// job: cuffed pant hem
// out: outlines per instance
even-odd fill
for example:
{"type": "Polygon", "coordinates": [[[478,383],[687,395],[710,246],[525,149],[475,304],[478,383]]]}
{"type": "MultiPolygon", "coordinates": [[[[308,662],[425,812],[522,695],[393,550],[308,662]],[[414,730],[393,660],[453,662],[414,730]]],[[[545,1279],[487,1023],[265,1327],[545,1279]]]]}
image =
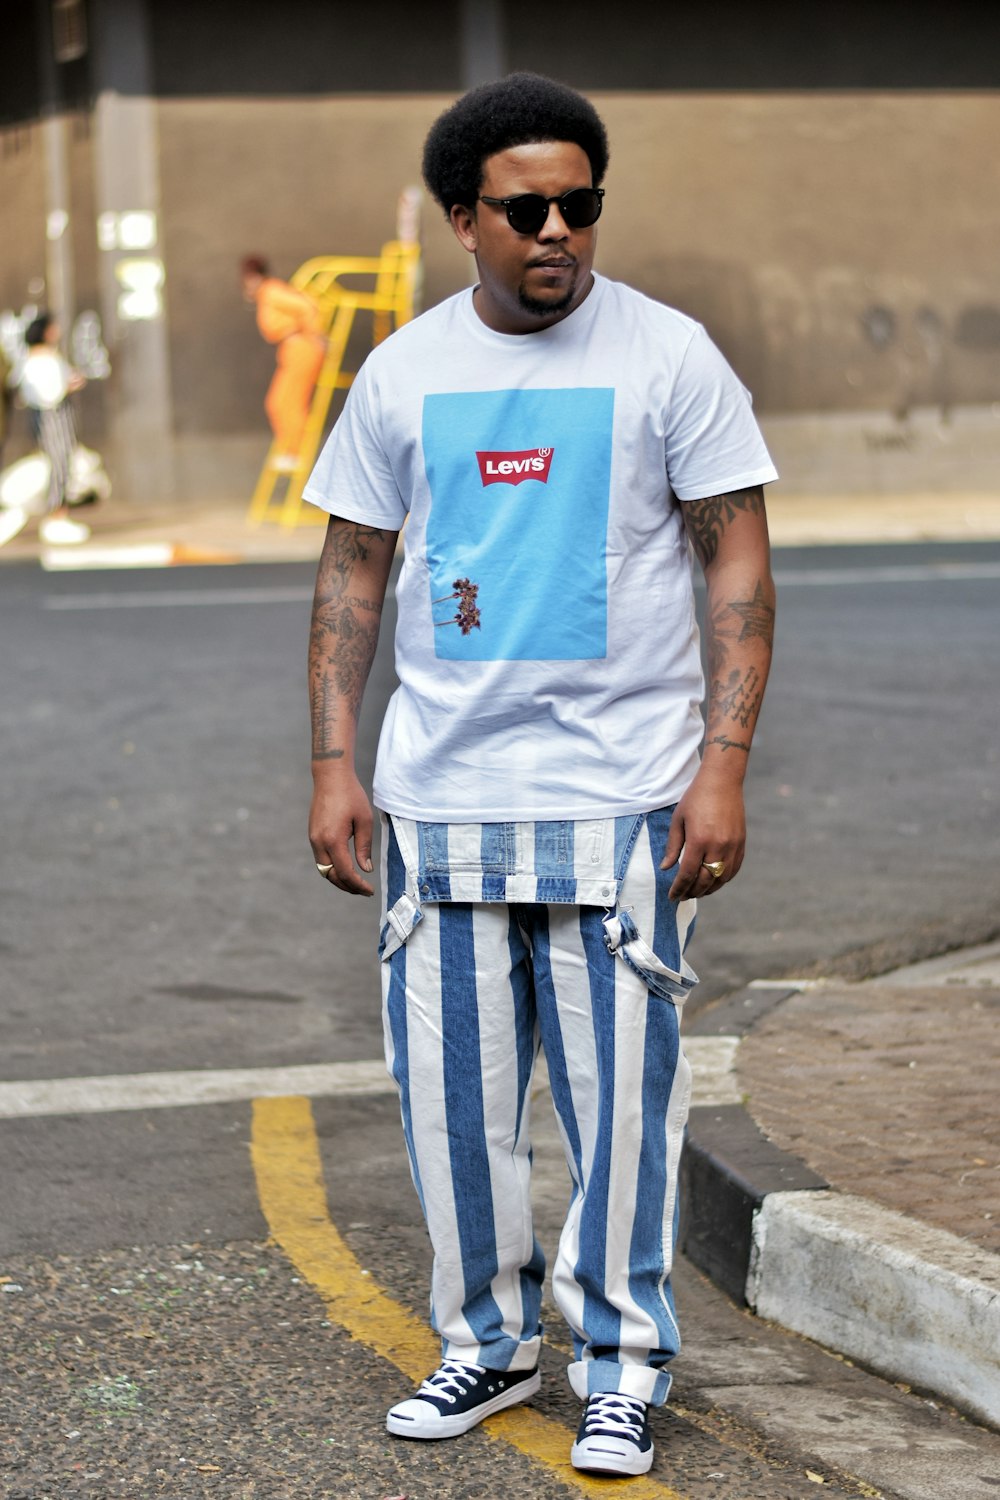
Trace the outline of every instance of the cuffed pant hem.
{"type": "Polygon", "coordinates": [[[568,1368],[568,1377],[574,1393],[583,1400],[598,1392],[617,1392],[640,1399],[650,1405],[659,1406],[666,1402],[673,1378],[667,1371],[642,1365],[622,1364],[607,1359],[573,1362],[568,1368]]]}
{"type": "Polygon", "coordinates": [[[518,1371],[533,1370],[538,1364],[542,1340],[541,1335],[515,1343],[511,1352],[511,1340],[506,1338],[495,1344],[462,1344],[447,1340],[442,1340],[442,1357],[491,1369],[518,1371]]]}

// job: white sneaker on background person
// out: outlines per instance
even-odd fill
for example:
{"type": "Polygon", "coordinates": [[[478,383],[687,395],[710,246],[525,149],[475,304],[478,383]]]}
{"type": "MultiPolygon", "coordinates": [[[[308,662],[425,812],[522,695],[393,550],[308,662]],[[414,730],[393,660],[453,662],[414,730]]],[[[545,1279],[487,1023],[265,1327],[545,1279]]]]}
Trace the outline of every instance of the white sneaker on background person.
{"type": "Polygon", "coordinates": [[[90,527],[62,516],[46,516],[39,525],[39,537],[46,543],[57,545],[79,544],[86,541],[90,536],[90,527]]]}
{"type": "Polygon", "coordinates": [[[28,512],[23,508],[0,508],[0,546],[14,538],[26,525],[28,518],[28,512]]]}

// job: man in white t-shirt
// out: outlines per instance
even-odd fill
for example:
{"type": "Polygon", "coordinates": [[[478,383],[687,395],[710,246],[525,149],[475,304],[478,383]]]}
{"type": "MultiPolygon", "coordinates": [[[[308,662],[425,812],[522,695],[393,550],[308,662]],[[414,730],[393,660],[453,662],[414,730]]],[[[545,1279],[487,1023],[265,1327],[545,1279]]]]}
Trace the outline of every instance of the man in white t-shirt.
{"type": "Polygon", "coordinates": [[[442,1340],[442,1366],[387,1414],[391,1434],[426,1440],[455,1436],[538,1391],[543,1257],[532,1231],[530,1197],[530,1076],[542,1045],[571,1179],[571,1200],[552,1274],[552,1292],[573,1336],[572,1388],[586,1403],[571,1460],[582,1471],[640,1475],[653,1463],[647,1411],[666,1400],[679,1341],[670,1282],[677,1203],[677,1171],[691,1083],[679,1036],[680,1006],[696,978],[684,955],[697,899],[715,893],[739,872],[746,842],[742,783],[769,667],[775,608],[761,485],[776,477],[741,384],[698,323],[592,271],[608,151],[604,125],[587,99],[545,78],[519,73],[466,94],[433,125],[424,149],[424,178],[477,267],[478,282],[400,330],[369,355],[304,493],[332,515],[317,578],[310,656],[314,791],[309,833],[319,874],[347,893],[371,895],[372,806],[353,769],[355,729],[398,535],[406,520],[395,651],[399,684],[383,724],[372,796],[383,818],[381,961],[387,1062],[398,1085],[409,1161],[433,1247],[432,1321],[442,1340]],[[707,696],[695,619],[692,550],[707,578],[707,696]]]}

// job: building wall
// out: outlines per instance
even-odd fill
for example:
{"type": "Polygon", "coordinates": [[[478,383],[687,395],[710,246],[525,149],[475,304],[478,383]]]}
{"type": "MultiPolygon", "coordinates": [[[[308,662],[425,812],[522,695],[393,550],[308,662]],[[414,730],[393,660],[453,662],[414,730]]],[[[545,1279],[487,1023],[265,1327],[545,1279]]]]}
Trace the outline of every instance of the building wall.
{"type": "Polygon", "coordinates": [[[902,94],[616,95],[601,101],[615,142],[601,252],[607,268],[705,321],[768,412],[883,410],[902,413],[917,405],[947,405],[992,400],[1000,391],[1000,156],[991,144],[1000,137],[1000,95],[902,94]]]}
{"type": "MultiPolygon", "coordinates": [[[[518,0],[457,0],[416,13],[400,0],[366,13],[336,1],[289,0],[279,9],[264,0],[89,0],[95,53],[91,72],[96,99],[143,97],[154,158],[142,179],[158,196],[159,252],[166,266],[162,414],[178,455],[176,483],[184,493],[244,491],[267,444],[261,401],[274,363],[239,292],[238,262],[247,252],[266,255],[281,276],[315,254],[373,254],[394,233],[398,193],[418,180],[421,143],[432,120],[461,91],[474,29],[492,16],[504,65],[551,71],[590,92],[609,125],[612,153],[597,266],[703,320],[749,387],[791,486],[863,488],[992,486],[1000,449],[1000,89],[1000,14],[957,3],[945,29],[934,6],[916,3],[901,24],[899,6],[848,0],[835,12],[768,1],[701,13],[635,0],[618,0],[611,41],[607,8],[581,0],[573,27],[518,0]]],[[[20,308],[46,272],[44,139],[30,119],[0,129],[0,308],[20,308]]],[[[85,112],[70,116],[71,238],[75,307],[108,303],[114,283],[95,241],[97,150],[85,112]]],[[[141,330],[108,320],[113,372],[104,392],[91,394],[91,433],[131,441],[115,412],[136,410],[141,330]]],[[[425,306],[468,284],[472,268],[435,205],[426,201],[423,218],[425,306]]],[[[52,109],[62,86],[56,75],[18,109],[52,109]]]]}
{"type": "Polygon", "coordinates": [[[33,121],[0,128],[0,201],[5,206],[0,218],[0,308],[21,309],[25,303],[41,298],[46,272],[46,199],[42,129],[39,122],[33,121]]]}
{"type": "MultiPolygon", "coordinates": [[[[763,416],[872,413],[897,422],[924,408],[939,412],[1000,401],[1000,195],[1000,95],[912,94],[594,95],[609,127],[613,150],[605,211],[599,230],[598,268],[702,319],[752,391],[763,416]]],[[[177,431],[235,433],[255,426],[272,361],[239,294],[237,263],[243,252],[266,253],[284,275],[313,254],[373,254],[394,232],[396,196],[418,177],[419,149],[425,130],[451,96],[411,98],[161,101],[159,123],[164,236],[169,278],[171,368],[177,431]]],[[[467,284],[471,266],[433,202],[424,209],[426,306],[467,284]]]]}

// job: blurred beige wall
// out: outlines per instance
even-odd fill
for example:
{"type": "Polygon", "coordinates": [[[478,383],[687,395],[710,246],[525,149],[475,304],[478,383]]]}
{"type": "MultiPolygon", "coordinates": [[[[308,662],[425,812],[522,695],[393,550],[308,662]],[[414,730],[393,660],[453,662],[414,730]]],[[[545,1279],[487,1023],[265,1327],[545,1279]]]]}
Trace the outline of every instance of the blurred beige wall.
{"type": "MultiPolygon", "coordinates": [[[[913,408],[1000,400],[1000,97],[989,95],[610,95],[594,95],[610,129],[612,156],[598,267],[703,320],[768,413],[865,410],[903,413],[913,408]]],[[[247,408],[238,391],[214,392],[210,356],[266,370],[247,318],[234,304],[235,262],[247,250],[269,255],[283,275],[314,253],[372,254],[394,233],[396,195],[418,180],[421,139],[448,97],[315,100],[167,101],[159,106],[164,235],[169,266],[172,358],[180,424],[243,425],[247,408]]],[[[467,283],[469,267],[436,206],[427,200],[424,217],[427,306],[467,283]]]]}
{"type": "MultiPolygon", "coordinates": [[[[787,483],[803,489],[995,488],[1000,438],[1000,94],[966,92],[592,93],[609,127],[612,155],[597,267],[703,320],[752,392],[787,483]]],[[[395,232],[397,194],[418,179],[425,131],[453,94],[275,98],[168,98],[156,103],[170,382],[183,488],[242,486],[267,445],[261,403],[274,361],[240,295],[238,261],[246,253],[264,254],[284,276],[314,254],[374,254],[395,232]]],[[[32,276],[44,273],[44,186],[32,126],[0,133],[0,307],[20,307],[32,276]]],[[[424,305],[430,305],[470,282],[470,266],[435,204],[424,202],[424,305]]],[[[86,139],[73,146],[78,295],[97,283],[86,139]]]]}

